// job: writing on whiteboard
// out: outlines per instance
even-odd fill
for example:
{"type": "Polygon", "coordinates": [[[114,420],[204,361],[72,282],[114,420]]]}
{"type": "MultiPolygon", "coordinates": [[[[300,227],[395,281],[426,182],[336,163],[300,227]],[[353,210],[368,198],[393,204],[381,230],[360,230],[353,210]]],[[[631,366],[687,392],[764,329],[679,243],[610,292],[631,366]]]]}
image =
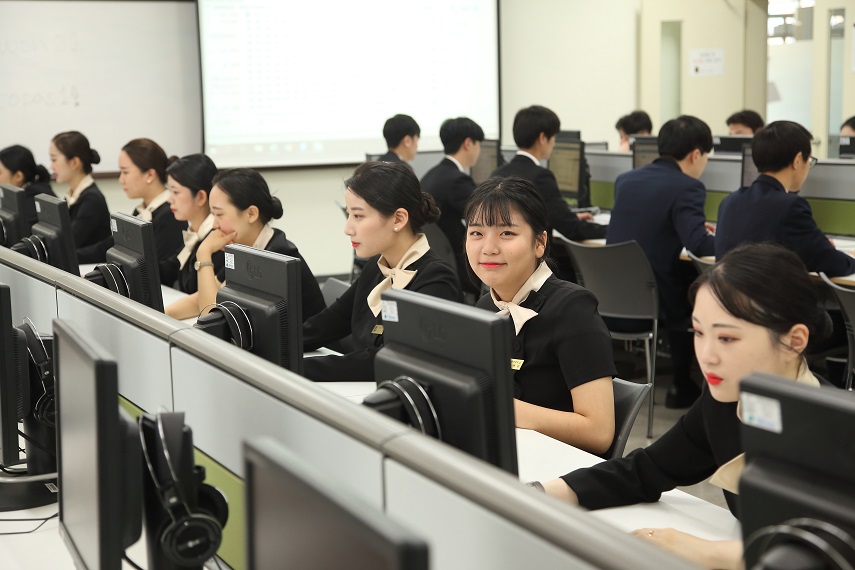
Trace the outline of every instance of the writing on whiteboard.
{"type": "Polygon", "coordinates": [[[80,106],[80,102],[79,91],[76,85],[70,85],[48,90],[31,90],[23,89],[15,91],[11,91],[0,89],[0,109],[10,109],[20,107],[33,107],[37,106],[52,107],[58,107],[63,106],[76,107],[80,106]]]}

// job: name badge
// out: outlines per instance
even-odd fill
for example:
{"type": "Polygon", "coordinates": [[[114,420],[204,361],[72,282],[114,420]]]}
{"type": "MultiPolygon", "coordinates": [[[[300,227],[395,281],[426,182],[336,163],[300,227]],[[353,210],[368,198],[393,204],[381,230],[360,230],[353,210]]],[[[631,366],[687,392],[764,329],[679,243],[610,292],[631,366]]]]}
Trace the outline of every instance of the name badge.
{"type": "Polygon", "coordinates": [[[511,369],[516,371],[521,369],[522,365],[523,365],[524,361],[523,359],[511,359],[511,369]]]}
{"type": "Polygon", "coordinates": [[[382,325],[375,325],[372,330],[372,334],[378,335],[382,335],[384,331],[384,326],[382,325]]]}

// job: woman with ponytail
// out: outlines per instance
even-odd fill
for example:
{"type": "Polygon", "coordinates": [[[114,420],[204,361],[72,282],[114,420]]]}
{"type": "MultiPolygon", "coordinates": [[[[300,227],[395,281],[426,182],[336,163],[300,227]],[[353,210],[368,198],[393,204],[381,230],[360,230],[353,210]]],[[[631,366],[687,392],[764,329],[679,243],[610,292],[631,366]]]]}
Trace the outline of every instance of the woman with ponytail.
{"type": "Polygon", "coordinates": [[[100,163],[100,154],[90,147],[88,139],[78,131],[70,131],[58,134],[53,139],[49,148],[51,164],[57,183],[67,185],[66,199],[71,220],[73,237],[79,263],[85,264],[103,262],[103,255],[98,254],[101,250],[101,243],[111,237],[109,210],[105,199],[91,175],[92,165],[100,163]]]}
{"type": "MultiPolygon", "coordinates": [[[[55,195],[50,185],[50,174],[43,165],[37,164],[31,151],[20,145],[14,145],[0,150],[0,184],[9,184],[24,189],[27,195],[31,198],[38,194],[55,195]]],[[[31,225],[37,223],[37,214],[33,203],[32,207],[28,209],[28,220],[31,225]]]]}
{"type": "MultiPolygon", "coordinates": [[[[689,296],[694,303],[692,318],[695,336],[695,354],[707,381],[702,394],[683,417],[664,435],[648,447],[635,450],[625,457],[607,461],[586,469],[576,470],[558,479],[533,486],[545,488],[546,493],[591,510],[659,500],[660,494],[679,486],[692,485],[710,478],[711,483],[722,488],[732,513],[739,517],[738,482],[744,463],[740,434],[741,417],[738,403],[741,380],[754,372],[773,374],[787,381],[818,387],[822,382],[810,372],[804,354],[810,344],[820,341],[831,332],[831,320],[820,304],[815,287],[798,255],[778,245],[763,243],[741,246],[730,251],[709,271],[701,275],[690,288],[689,296]]],[[[742,564],[742,544],[738,541],[709,541],[673,529],[643,528],[635,531],[636,535],[706,568],[740,568],[742,564]]]]}
{"type": "Polygon", "coordinates": [[[422,191],[418,179],[409,167],[402,163],[366,162],[358,167],[351,178],[345,182],[346,221],[344,231],[357,255],[369,259],[359,277],[345,293],[328,308],[304,323],[304,350],[310,351],[352,335],[354,350],[342,356],[323,356],[305,359],[304,374],[309,379],[320,381],[374,380],[374,356],[383,343],[382,322],[380,314],[382,292],[391,288],[409,290],[458,302],[461,297],[459,281],[453,269],[432,252],[425,236],[418,231],[426,224],[438,220],[439,211],[432,197],[422,191]]]}
{"type": "Polygon", "coordinates": [[[269,221],[283,216],[283,208],[281,202],[271,195],[267,183],[259,173],[250,169],[240,168],[221,172],[214,177],[209,200],[210,210],[214,217],[214,228],[197,248],[194,266],[197,273],[198,291],[167,306],[164,313],[179,319],[191,318],[198,315],[208,306],[215,303],[218,290],[225,282],[225,266],[216,267],[213,261],[213,255],[233,243],[282,254],[301,259],[301,284],[303,321],[324,309],[324,302],[317,281],[295,245],[287,239],[283,231],[270,227],[269,221]]]}

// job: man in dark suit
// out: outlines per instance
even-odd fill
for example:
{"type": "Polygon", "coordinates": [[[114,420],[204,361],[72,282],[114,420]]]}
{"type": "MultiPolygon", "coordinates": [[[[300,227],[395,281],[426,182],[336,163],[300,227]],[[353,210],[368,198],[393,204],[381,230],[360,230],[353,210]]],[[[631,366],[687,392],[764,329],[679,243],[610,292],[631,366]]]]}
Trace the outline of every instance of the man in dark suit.
{"type": "Polygon", "coordinates": [[[387,144],[388,152],[377,159],[386,162],[403,162],[407,163],[413,160],[417,153],[418,143],[420,136],[420,128],[416,121],[409,115],[397,114],[386,121],[383,128],[383,135],[387,144]]]}
{"type": "MultiPolygon", "coordinates": [[[[560,193],[555,176],[551,171],[541,166],[539,162],[550,157],[555,144],[556,135],[560,130],[560,120],[554,112],[547,108],[535,105],[521,110],[516,114],[513,127],[514,141],[518,148],[516,156],[509,162],[497,169],[492,175],[502,177],[515,176],[531,181],[544,198],[549,212],[551,229],[556,230],[569,240],[580,241],[605,237],[607,227],[589,222],[593,217],[589,214],[574,214],[560,193]]],[[[559,277],[575,281],[575,273],[563,248],[552,248],[552,253],[559,267],[559,277]]]]}
{"type": "Polygon", "coordinates": [[[690,265],[679,260],[682,247],[699,256],[710,256],[714,250],[713,227],[705,222],[705,186],[699,179],[705,168],[713,143],[709,126],[698,118],[684,115],[665,123],[658,134],[659,158],[649,165],[621,174],[615,181],[615,203],[609,225],[608,244],[636,240],[646,254],[655,275],[660,299],[661,330],[667,328],[675,376],[666,399],[667,407],[688,407],[701,392],[690,376],[694,360],[693,340],[689,330],[691,310],[686,293],[693,277],[690,265]]]}
{"type": "Polygon", "coordinates": [[[473,284],[466,269],[467,262],[464,247],[466,230],[462,222],[465,206],[476,186],[468,171],[477,161],[480,154],[480,144],[484,139],[484,133],[481,127],[471,119],[464,117],[445,120],[440,127],[440,138],[446,155],[441,162],[426,173],[421,181],[423,191],[432,195],[440,208],[441,214],[437,224],[448,239],[456,257],[458,273],[463,290],[477,295],[481,290],[473,284]]]}
{"type": "Polygon", "coordinates": [[[718,258],[742,243],[769,241],[777,242],[798,254],[809,271],[824,272],[830,276],[855,274],[855,259],[834,247],[814,221],[809,203],[797,193],[802,187],[816,159],[811,157],[811,133],[801,125],[788,121],[777,121],[770,124],[756,134],[752,141],[752,156],[760,174],[751,186],[741,188],[724,199],[719,208],[715,253],[718,258]]]}

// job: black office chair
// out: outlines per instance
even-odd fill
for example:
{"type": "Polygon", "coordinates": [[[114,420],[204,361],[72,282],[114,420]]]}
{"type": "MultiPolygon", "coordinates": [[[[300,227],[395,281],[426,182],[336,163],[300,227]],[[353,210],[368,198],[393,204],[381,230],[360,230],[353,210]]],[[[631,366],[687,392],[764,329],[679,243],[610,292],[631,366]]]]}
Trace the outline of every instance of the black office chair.
{"type": "Polygon", "coordinates": [[[820,276],[837,299],[844,319],[848,346],[848,353],[844,385],[844,389],[851,391],[853,382],[853,375],[855,375],[855,328],[852,327],[855,322],[855,290],[843,287],[832,282],[827,275],[821,272],[820,276]]]}
{"type": "Polygon", "coordinates": [[[342,294],[350,288],[350,284],[340,279],[329,277],[326,280],[321,287],[321,291],[326,305],[328,307],[332,305],[342,294]]]}
{"type": "Polygon", "coordinates": [[[437,224],[431,223],[423,226],[420,232],[424,233],[429,243],[432,252],[450,265],[459,279],[456,257],[452,247],[447,237],[437,224]]]}
{"type": "Polygon", "coordinates": [[[715,265],[715,261],[713,260],[701,258],[697,256],[689,250],[685,250],[692,263],[700,275],[710,269],[715,265]]]}
{"type": "Polygon", "coordinates": [[[653,384],[641,384],[627,381],[614,377],[613,382],[615,417],[615,435],[612,444],[602,457],[606,459],[618,458],[623,456],[628,438],[645,398],[651,390],[653,384]]]}
{"type": "Polygon", "coordinates": [[[612,338],[618,340],[644,340],[648,384],[651,388],[649,402],[647,438],[651,438],[654,400],[652,388],[655,382],[656,349],[658,340],[659,298],[654,274],[643,251],[635,241],[603,246],[590,246],[556,237],[554,244],[567,248],[573,261],[579,283],[593,293],[599,301],[599,314],[604,317],[639,321],[641,331],[632,331],[609,328],[612,338]]]}

